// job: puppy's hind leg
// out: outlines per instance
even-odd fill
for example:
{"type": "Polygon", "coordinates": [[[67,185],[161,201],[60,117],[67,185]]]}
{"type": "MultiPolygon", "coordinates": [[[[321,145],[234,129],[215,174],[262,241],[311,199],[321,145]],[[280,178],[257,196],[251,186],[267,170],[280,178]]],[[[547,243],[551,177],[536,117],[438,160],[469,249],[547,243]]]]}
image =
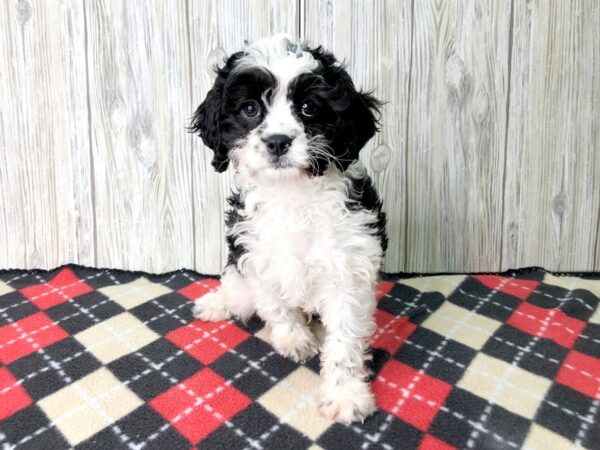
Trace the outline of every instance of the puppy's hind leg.
{"type": "Polygon", "coordinates": [[[204,321],[217,321],[230,319],[234,316],[241,319],[246,319],[255,313],[254,302],[251,288],[243,277],[234,266],[227,266],[224,271],[221,280],[221,285],[217,291],[208,293],[196,300],[192,310],[194,317],[204,321]]]}

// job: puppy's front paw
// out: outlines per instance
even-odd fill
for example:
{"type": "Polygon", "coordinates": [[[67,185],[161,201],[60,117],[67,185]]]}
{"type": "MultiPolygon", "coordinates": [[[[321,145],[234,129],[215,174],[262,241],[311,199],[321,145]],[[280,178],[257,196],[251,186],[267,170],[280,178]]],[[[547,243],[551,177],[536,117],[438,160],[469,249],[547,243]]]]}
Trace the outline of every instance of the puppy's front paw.
{"type": "Polygon", "coordinates": [[[331,420],[347,424],[358,421],[363,422],[371,414],[376,410],[375,400],[370,388],[369,384],[359,379],[351,379],[341,385],[323,385],[320,392],[319,401],[319,412],[325,417],[331,420]]]}
{"type": "Polygon", "coordinates": [[[270,340],[276,351],[280,354],[291,359],[296,362],[302,362],[311,358],[317,354],[319,350],[319,344],[315,337],[305,325],[301,324],[277,324],[271,330],[270,340]]]}
{"type": "Polygon", "coordinates": [[[220,295],[219,291],[208,293],[196,300],[192,310],[193,316],[201,320],[214,322],[229,319],[231,315],[225,304],[224,298],[220,295]]]}

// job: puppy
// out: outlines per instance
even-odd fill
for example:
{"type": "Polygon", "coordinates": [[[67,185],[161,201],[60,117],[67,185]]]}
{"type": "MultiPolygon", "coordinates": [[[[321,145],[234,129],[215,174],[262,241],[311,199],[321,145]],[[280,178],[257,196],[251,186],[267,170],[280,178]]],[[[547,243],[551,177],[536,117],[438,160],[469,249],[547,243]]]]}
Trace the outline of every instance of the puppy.
{"type": "Polygon", "coordinates": [[[375,410],[375,402],[369,384],[365,363],[369,340],[374,330],[375,286],[387,242],[382,204],[366,171],[357,162],[359,151],[378,129],[379,102],[369,94],[358,91],[344,68],[322,47],[312,48],[279,35],[257,42],[229,57],[223,67],[218,68],[214,85],[194,114],[191,127],[214,153],[212,163],[217,172],[223,172],[231,163],[234,173],[235,189],[228,201],[231,208],[226,217],[226,238],[230,252],[219,290],[198,299],[193,310],[194,316],[204,321],[218,321],[235,317],[243,319],[256,313],[270,327],[270,339],[277,352],[296,361],[303,361],[319,353],[319,343],[308,327],[307,319],[318,314],[327,334],[321,349],[321,386],[318,409],[326,418],[347,423],[363,419],[375,410]]]}

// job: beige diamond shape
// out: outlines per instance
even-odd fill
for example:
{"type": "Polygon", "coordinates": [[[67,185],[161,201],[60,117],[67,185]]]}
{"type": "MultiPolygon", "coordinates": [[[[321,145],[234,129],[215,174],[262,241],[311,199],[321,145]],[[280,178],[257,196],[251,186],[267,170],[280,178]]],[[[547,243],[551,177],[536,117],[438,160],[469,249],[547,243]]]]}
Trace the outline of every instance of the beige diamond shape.
{"type": "Polygon", "coordinates": [[[122,306],[126,309],[130,309],[165,294],[172,292],[171,289],[161,284],[151,282],[146,277],[141,277],[131,282],[124,284],[108,286],[97,290],[122,306]]]}
{"type": "Polygon", "coordinates": [[[402,279],[397,282],[406,285],[415,289],[421,292],[438,292],[447,297],[454,292],[455,289],[463,282],[467,275],[441,275],[437,276],[418,277],[407,279],[402,279]]]}
{"type": "Polygon", "coordinates": [[[142,404],[141,400],[123,384],[107,369],[103,367],[78,381],[65,387],[38,402],[41,408],[50,419],[65,436],[71,445],[76,445],[107,426],[112,424],[142,404]]]}
{"type": "Polygon", "coordinates": [[[323,432],[331,426],[333,422],[321,416],[317,409],[316,397],[319,386],[319,376],[305,367],[300,367],[293,372],[258,399],[259,403],[276,416],[279,420],[292,426],[315,441],[323,432]]]}
{"type": "Polygon", "coordinates": [[[92,354],[102,362],[106,364],[120,357],[135,351],[159,338],[160,336],[148,328],[145,324],[128,312],[125,312],[99,323],[73,336],[86,347],[92,354]]]}
{"type": "Polygon", "coordinates": [[[540,404],[552,382],[542,377],[529,372],[516,366],[492,357],[479,353],[471,363],[457,385],[487,400],[493,400],[497,404],[512,412],[520,415],[529,419],[533,419],[540,404]]]}
{"type": "Polygon", "coordinates": [[[448,302],[444,302],[441,307],[432,314],[422,325],[422,326],[443,336],[455,340],[472,348],[479,350],[496,330],[502,325],[500,322],[460,307],[448,302]]]}
{"type": "Polygon", "coordinates": [[[0,296],[11,292],[15,290],[9,285],[1,281],[0,282],[0,296]]]}
{"type": "Polygon", "coordinates": [[[523,445],[523,449],[540,450],[568,450],[573,448],[573,444],[567,439],[545,428],[533,423],[530,429],[526,440],[523,445]]]}

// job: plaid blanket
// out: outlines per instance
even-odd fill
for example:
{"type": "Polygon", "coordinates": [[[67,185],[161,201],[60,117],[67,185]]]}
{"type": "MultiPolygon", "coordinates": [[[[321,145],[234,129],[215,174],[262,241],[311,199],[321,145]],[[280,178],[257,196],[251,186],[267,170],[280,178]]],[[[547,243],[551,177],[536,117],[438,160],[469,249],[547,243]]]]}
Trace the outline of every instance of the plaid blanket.
{"type": "Polygon", "coordinates": [[[536,269],[501,275],[445,275],[421,277],[384,277],[378,288],[377,330],[372,343],[373,389],[380,409],[362,424],[342,425],[327,421],[317,414],[315,397],[319,382],[317,357],[301,366],[276,354],[266,340],[261,321],[205,323],[192,319],[190,302],[218,286],[218,280],[185,270],[159,275],[67,266],[50,271],[5,271],[0,273],[0,437],[3,448],[132,448],[287,448],[361,449],[540,448],[545,450],[577,447],[600,448],[600,308],[600,280],[555,275],[536,269]]]}

